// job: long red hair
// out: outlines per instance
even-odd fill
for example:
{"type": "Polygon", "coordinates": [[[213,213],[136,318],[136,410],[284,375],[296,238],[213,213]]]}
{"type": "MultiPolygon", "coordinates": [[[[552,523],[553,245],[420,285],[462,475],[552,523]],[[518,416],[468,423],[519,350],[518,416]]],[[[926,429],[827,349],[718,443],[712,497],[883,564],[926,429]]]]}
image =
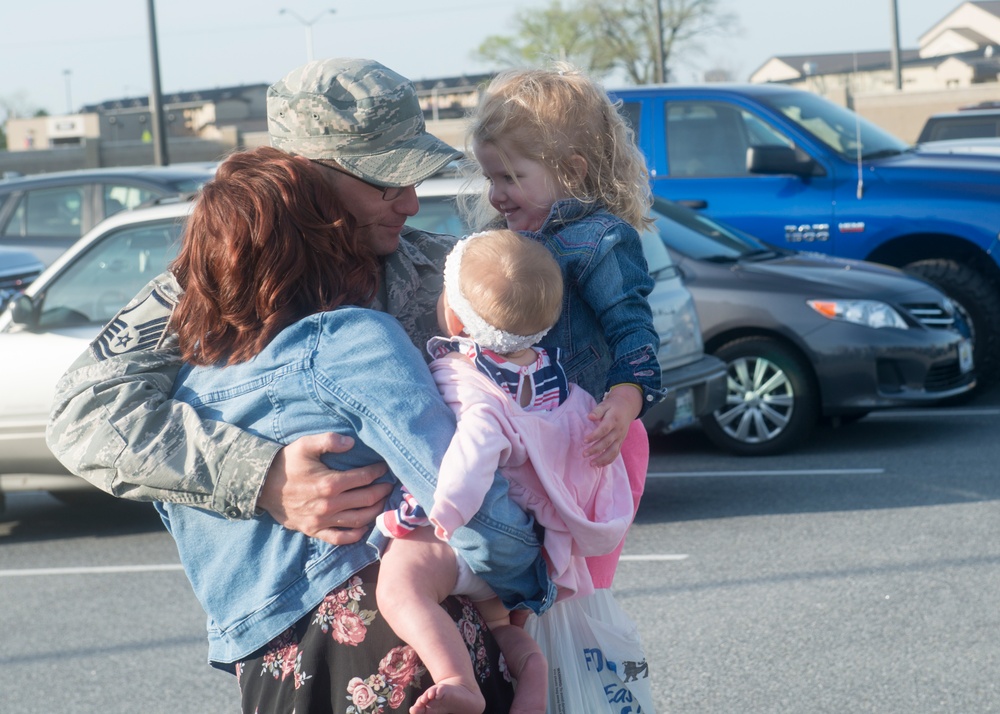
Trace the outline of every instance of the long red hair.
{"type": "Polygon", "coordinates": [[[254,357],[284,328],[303,317],[343,305],[367,305],[376,294],[379,278],[379,261],[317,166],[269,146],[232,154],[220,166],[214,179],[204,186],[186,228],[180,253],[170,267],[184,291],[172,320],[184,360],[200,365],[241,363],[254,357]]]}

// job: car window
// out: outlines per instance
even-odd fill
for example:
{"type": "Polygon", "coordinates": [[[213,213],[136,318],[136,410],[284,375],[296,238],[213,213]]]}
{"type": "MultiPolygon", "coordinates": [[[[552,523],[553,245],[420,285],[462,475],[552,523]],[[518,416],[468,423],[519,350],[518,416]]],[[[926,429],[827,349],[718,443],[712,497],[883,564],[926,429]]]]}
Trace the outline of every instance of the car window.
{"type": "Polygon", "coordinates": [[[930,134],[923,140],[946,140],[988,137],[994,137],[998,135],[998,125],[997,118],[967,118],[963,117],[952,120],[943,120],[932,125],[928,123],[930,134]]]}
{"type": "Polygon", "coordinates": [[[770,250],[769,247],[753,238],[727,229],[701,214],[663,199],[656,199],[653,215],[656,220],[655,224],[665,243],[672,249],[690,258],[699,260],[734,261],[744,256],[770,250]]]}
{"type": "Polygon", "coordinates": [[[158,223],[127,227],[109,234],[70,264],[45,290],[41,305],[39,328],[46,329],[92,323],[105,324],[152,278],[164,271],[178,250],[182,224],[177,221],[163,221],[158,223]]]}
{"type": "Polygon", "coordinates": [[[794,142],[777,129],[748,112],[742,110],[741,114],[747,130],[749,145],[753,147],[768,146],[779,146],[794,148],[794,142]]]}
{"type": "Polygon", "coordinates": [[[34,235],[52,237],[74,238],[82,236],[82,216],[84,188],[80,186],[65,187],[29,190],[21,197],[3,232],[4,236],[21,236],[34,235]]]}
{"type": "Polygon", "coordinates": [[[171,192],[180,194],[187,193],[193,193],[200,190],[211,177],[193,177],[168,181],[167,184],[170,188],[171,192]]]}
{"type": "Polygon", "coordinates": [[[699,177],[746,176],[746,149],[751,144],[741,110],[726,103],[709,101],[672,101],[665,104],[665,125],[669,175],[676,177],[699,177]]]}
{"type": "Polygon", "coordinates": [[[104,217],[108,217],[122,210],[134,208],[156,196],[152,190],[135,186],[104,184],[103,189],[104,217]]]}
{"type": "Polygon", "coordinates": [[[853,159],[859,152],[864,158],[897,154],[907,149],[906,143],[848,109],[826,101],[822,97],[806,92],[786,95],[782,94],[761,99],[767,104],[846,159],[853,159]]]}

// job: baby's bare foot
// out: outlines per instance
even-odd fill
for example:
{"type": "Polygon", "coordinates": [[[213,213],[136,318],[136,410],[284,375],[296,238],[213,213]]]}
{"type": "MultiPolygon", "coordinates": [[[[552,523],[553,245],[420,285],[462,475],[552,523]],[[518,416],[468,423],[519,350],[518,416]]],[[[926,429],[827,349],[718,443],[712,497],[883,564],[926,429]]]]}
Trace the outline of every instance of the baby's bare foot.
{"type": "Polygon", "coordinates": [[[456,681],[442,680],[429,688],[421,695],[410,709],[410,714],[482,714],[485,708],[485,701],[479,689],[471,690],[456,681]]]}

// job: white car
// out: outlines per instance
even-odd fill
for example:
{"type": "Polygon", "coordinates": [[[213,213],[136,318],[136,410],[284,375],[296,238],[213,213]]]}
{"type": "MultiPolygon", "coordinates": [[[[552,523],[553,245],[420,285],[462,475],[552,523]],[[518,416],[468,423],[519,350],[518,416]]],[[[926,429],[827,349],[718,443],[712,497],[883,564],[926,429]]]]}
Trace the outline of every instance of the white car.
{"type": "MultiPolygon", "coordinates": [[[[151,279],[163,271],[177,253],[184,222],[194,204],[192,200],[167,200],[156,206],[127,211],[111,217],[84,236],[48,268],[0,316],[0,352],[3,356],[0,388],[0,492],[16,490],[46,490],[63,497],[92,488],[82,480],[69,475],[44,444],[44,433],[57,381],[109,320],[151,279]]],[[[652,409],[643,420],[651,431],[669,431],[694,423],[698,417],[720,407],[725,396],[725,363],[703,354],[701,332],[694,304],[656,230],[644,235],[644,247],[656,285],[649,299],[661,341],[658,358],[664,371],[664,385],[668,387],[668,398],[652,409]]],[[[467,232],[457,219],[453,202],[460,182],[457,178],[437,177],[420,185],[421,212],[409,222],[417,228],[460,235],[467,232]]]]}
{"type": "Polygon", "coordinates": [[[3,357],[0,372],[0,500],[3,491],[22,490],[75,491],[91,488],[80,479],[70,476],[44,444],[44,433],[57,381],[109,320],[151,279],[163,271],[176,252],[183,223],[193,204],[189,201],[179,201],[154,207],[122,212],[101,223],[66,251],[0,313],[0,353],[3,357]]]}

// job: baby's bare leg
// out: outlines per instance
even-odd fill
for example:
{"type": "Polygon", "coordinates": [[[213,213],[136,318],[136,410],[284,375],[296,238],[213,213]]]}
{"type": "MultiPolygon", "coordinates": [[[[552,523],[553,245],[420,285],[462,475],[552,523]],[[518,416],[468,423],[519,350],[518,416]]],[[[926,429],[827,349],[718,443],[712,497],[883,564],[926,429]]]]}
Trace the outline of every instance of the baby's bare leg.
{"type": "Polygon", "coordinates": [[[410,537],[393,540],[383,556],[376,591],[379,610],[395,633],[413,647],[435,682],[417,701],[410,711],[414,714],[479,714],[485,710],[485,701],[476,681],[468,650],[454,622],[440,604],[454,587],[457,575],[455,556],[450,546],[434,537],[430,528],[419,528],[410,537]]]}
{"type": "Polygon", "coordinates": [[[498,598],[475,603],[483,617],[487,622],[500,648],[512,677],[516,680],[515,696],[509,714],[545,714],[547,707],[548,667],[547,662],[536,641],[521,627],[510,624],[510,616],[498,598]]]}

